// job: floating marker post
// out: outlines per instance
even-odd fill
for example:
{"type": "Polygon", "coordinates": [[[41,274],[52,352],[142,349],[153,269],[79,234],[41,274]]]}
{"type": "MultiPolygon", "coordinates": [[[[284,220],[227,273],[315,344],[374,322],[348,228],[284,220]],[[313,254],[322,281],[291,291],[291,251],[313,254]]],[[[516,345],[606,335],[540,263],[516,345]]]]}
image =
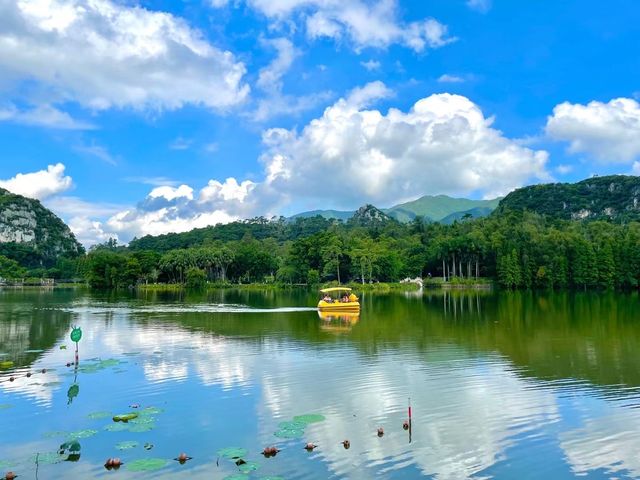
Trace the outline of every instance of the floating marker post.
{"type": "Polygon", "coordinates": [[[78,347],[78,343],[82,337],[82,331],[80,327],[78,327],[74,326],[70,335],[71,340],[74,342],[76,346],[75,351],[75,361],[76,367],[77,367],[79,360],[78,347]]]}
{"type": "Polygon", "coordinates": [[[80,327],[74,326],[70,335],[71,340],[76,343],[75,353],[74,376],[74,380],[67,393],[68,399],[68,405],[70,405],[79,392],[79,386],[77,383],[77,377],[79,360],[78,347],[78,343],[82,337],[82,331],[80,327]]]}
{"type": "Polygon", "coordinates": [[[409,427],[409,443],[411,443],[412,439],[412,414],[411,401],[409,396],[408,401],[408,407],[409,427]]]}

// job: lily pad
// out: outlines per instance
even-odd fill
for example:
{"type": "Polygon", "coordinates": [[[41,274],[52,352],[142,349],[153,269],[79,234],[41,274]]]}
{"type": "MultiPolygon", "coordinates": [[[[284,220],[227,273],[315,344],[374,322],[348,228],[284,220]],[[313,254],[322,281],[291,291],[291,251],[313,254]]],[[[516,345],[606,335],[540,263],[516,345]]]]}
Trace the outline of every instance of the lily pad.
{"type": "Polygon", "coordinates": [[[99,411],[97,412],[93,412],[87,415],[89,419],[101,419],[110,417],[112,415],[111,412],[103,411],[99,411]]]}
{"type": "Polygon", "coordinates": [[[42,386],[50,387],[59,385],[62,383],[59,381],[51,381],[53,382],[48,382],[42,383],[42,386]]]}
{"type": "Polygon", "coordinates": [[[12,408],[14,406],[11,404],[0,404],[0,410],[4,410],[12,408]]]}
{"type": "Polygon", "coordinates": [[[279,423],[278,427],[282,430],[298,430],[305,429],[307,425],[308,424],[303,422],[297,421],[286,421],[288,422],[283,422],[279,423]]]}
{"type": "Polygon", "coordinates": [[[243,474],[233,474],[223,478],[223,480],[247,480],[247,476],[243,474]]]}
{"type": "Polygon", "coordinates": [[[155,423],[155,417],[149,416],[140,416],[140,417],[130,420],[129,423],[134,424],[150,424],[155,423]]]}
{"type": "Polygon", "coordinates": [[[129,429],[129,425],[122,423],[113,423],[104,427],[104,430],[115,432],[124,431],[129,429]]]}
{"type": "Polygon", "coordinates": [[[84,429],[86,430],[81,430],[73,432],[68,433],[68,438],[73,439],[77,439],[88,438],[98,433],[98,431],[93,429],[84,429]]]}
{"type": "Polygon", "coordinates": [[[304,436],[304,430],[303,430],[282,429],[277,431],[273,434],[277,437],[282,438],[292,439],[295,438],[300,438],[304,436]]]}
{"type": "Polygon", "coordinates": [[[49,438],[64,437],[68,436],[68,432],[64,431],[50,431],[42,434],[43,438],[49,438]]]}
{"type": "Polygon", "coordinates": [[[96,373],[101,370],[97,364],[90,364],[88,365],[83,365],[78,368],[79,371],[85,374],[91,374],[96,373]]]}
{"type": "Polygon", "coordinates": [[[227,447],[217,451],[218,456],[230,459],[234,459],[243,457],[248,453],[245,449],[237,447],[227,447]]]}
{"type": "Polygon", "coordinates": [[[140,416],[151,415],[155,415],[160,414],[164,412],[164,410],[160,408],[151,406],[152,407],[146,407],[142,409],[139,410],[138,413],[140,416]]]}
{"type": "Polygon", "coordinates": [[[11,461],[5,460],[0,460],[0,469],[8,468],[16,465],[16,463],[11,461]]]}
{"type": "Polygon", "coordinates": [[[99,364],[101,367],[105,368],[118,365],[122,363],[120,360],[111,358],[112,359],[101,360],[99,364]]]}
{"type": "Polygon", "coordinates": [[[0,362],[0,369],[8,369],[14,366],[14,363],[15,362],[7,360],[9,361],[4,361],[0,362]]]}
{"type": "Polygon", "coordinates": [[[141,433],[150,431],[154,429],[156,424],[152,423],[143,423],[141,424],[135,424],[131,425],[128,429],[130,432],[137,433],[141,433]]]}
{"type": "Polygon", "coordinates": [[[306,423],[294,420],[294,421],[281,422],[279,425],[279,430],[273,434],[280,438],[299,438],[304,436],[304,430],[307,425],[306,423]]]}
{"type": "Polygon", "coordinates": [[[127,422],[134,419],[138,417],[138,413],[132,412],[125,414],[120,414],[116,415],[112,418],[114,422],[127,422]]]}
{"type": "Polygon", "coordinates": [[[48,452],[44,453],[38,453],[33,455],[33,462],[37,462],[39,464],[43,464],[50,465],[60,463],[65,460],[66,457],[55,452],[48,452]]]}
{"type": "Polygon", "coordinates": [[[260,479],[258,480],[284,480],[284,478],[279,476],[267,476],[265,477],[260,477],[260,479]]]}
{"type": "Polygon", "coordinates": [[[304,414],[306,415],[302,415],[296,416],[294,417],[294,421],[303,423],[308,424],[320,422],[325,420],[325,416],[318,414],[304,414]]]}
{"type": "Polygon", "coordinates": [[[126,465],[128,470],[133,472],[150,471],[157,470],[163,468],[167,464],[167,460],[159,458],[151,458],[147,459],[141,459],[130,462],[126,465]]]}
{"type": "Polygon", "coordinates": [[[116,444],[115,448],[119,450],[127,450],[136,448],[139,444],[139,442],[135,441],[124,441],[117,444],[116,444]]]}
{"type": "Polygon", "coordinates": [[[248,474],[252,472],[252,471],[256,471],[260,466],[259,464],[255,462],[250,461],[242,464],[238,467],[239,471],[245,474],[248,474]]]}

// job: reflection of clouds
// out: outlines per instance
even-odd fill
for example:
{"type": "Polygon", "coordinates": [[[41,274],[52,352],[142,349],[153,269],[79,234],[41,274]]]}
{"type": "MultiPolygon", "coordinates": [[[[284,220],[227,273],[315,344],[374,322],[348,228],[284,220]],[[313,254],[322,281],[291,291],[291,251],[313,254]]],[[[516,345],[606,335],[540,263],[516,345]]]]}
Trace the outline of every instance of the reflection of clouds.
{"type": "Polygon", "coordinates": [[[257,359],[250,354],[253,350],[252,345],[200,333],[196,334],[187,330],[181,329],[171,324],[160,326],[146,326],[145,329],[138,328],[124,336],[106,336],[103,345],[116,356],[129,352],[143,352],[145,355],[141,361],[147,380],[157,382],[171,380],[184,379],[191,373],[195,374],[204,385],[220,384],[225,388],[246,384],[257,359]],[[162,352],[153,357],[149,356],[153,351],[162,352]],[[247,365],[247,359],[253,359],[249,365],[247,365]]]}
{"type": "Polygon", "coordinates": [[[59,385],[55,387],[52,385],[42,385],[42,383],[47,383],[60,382],[61,378],[54,372],[48,372],[44,375],[38,373],[30,378],[26,378],[27,369],[21,369],[12,374],[15,376],[14,382],[8,382],[9,375],[4,375],[4,381],[0,385],[5,394],[17,394],[26,396],[35,400],[35,402],[43,406],[47,406],[51,405],[54,389],[59,387],[59,385]]]}
{"type": "Polygon", "coordinates": [[[594,411],[589,408],[589,417],[583,419],[584,424],[580,427],[560,434],[560,444],[574,473],[582,476],[592,470],[602,469],[609,474],[627,474],[634,479],[640,477],[640,459],[637,454],[640,447],[640,410],[624,408],[615,404],[607,404],[605,410],[602,415],[594,418],[594,411]]]}
{"type": "Polygon", "coordinates": [[[335,362],[306,358],[294,364],[276,365],[262,379],[265,393],[263,416],[267,418],[275,415],[290,416],[311,411],[325,413],[327,420],[313,427],[308,440],[316,441],[323,447],[319,452],[336,475],[349,474],[349,478],[371,478],[372,472],[365,469],[380,463],[391,469],[416,464],[424,474],[441,479],[469,478],[494,464],[505,449],[514,443],[513,436],[538,428],[540,424],[555,421],[558,417],[555,398],[551,393],[532,389],[496,358],[487,362],[465,363],[463,368],[451,368],[451,362],[427,367],[419,363],[406,364],[406,358],[388,353],[369,363],[365,377],[355,354],[338,359],[344,366],[336,372],[335,362]],[[414,443],[409,447],[407,433],[401,430],[402,421],[406,418],[407,398],[410,394],[415,418],[413,425],[414,443]],[[353,440],[348,456],[339,442],[346,437],[353,440]],[[376,427],[382,425],[388,432],[382,441],[375,434],[376,427]]]}
{"type": "Polygon", "coordinates": [[[52,349],[44,353],[29,367],[22,368],[11,372],[4,372],[3,381],[0,385],[0,389],[8,394],[10,393],[27,396],[42,406],[50,406],[52,402],[54,391],[62,387],[62,383],[66,381],[62,375],[66,370],[65,364],[72,359],[73,353],[69,350],[61,350],[57,346],[52,349]],[[12,374],[15,378],[14,382],[9,382],[8,378],[12,374]],[[28,372],[33,373],[30,378],[25,377],[28,372]],[[47,369],[45,374],[40,373],[43,368],[47,369]]]}

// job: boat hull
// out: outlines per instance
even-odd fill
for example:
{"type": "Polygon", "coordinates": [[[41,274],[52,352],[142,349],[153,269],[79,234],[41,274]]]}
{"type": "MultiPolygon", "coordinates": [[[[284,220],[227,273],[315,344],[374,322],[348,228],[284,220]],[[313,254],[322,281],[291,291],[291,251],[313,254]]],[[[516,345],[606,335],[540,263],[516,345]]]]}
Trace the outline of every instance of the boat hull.
{"type": "Polygon", "coordinates": [[[359,302],[349,302],[345,303],[339,302],[331,302],[331,303],[321,300],[318,304],[318,310],[325,312],[357,312],[360,310],[360,306],[359,302]]]}

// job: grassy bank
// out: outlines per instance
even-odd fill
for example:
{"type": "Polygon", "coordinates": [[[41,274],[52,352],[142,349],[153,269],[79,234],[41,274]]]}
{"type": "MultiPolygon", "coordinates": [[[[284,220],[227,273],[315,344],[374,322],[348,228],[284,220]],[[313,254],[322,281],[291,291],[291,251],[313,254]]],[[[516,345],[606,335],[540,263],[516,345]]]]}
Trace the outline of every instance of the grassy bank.
{"type": "MultiPolygon", "coordinates": [[[[244,290],[278,290],[305,289],[318,290],[322,288],[335,287],[337,283],[330,283],[319,285],[290,284],[268,283],[254,283],[244,284],[222,283],[215,282],[207,284],[200,289],[205,290],[229,289],[244,290]]],[[[418,285],[410,283],[382,283],[364,284],[353,282],[346,285],[354,290],[360,292],[414,291],[419,289],[418,285]]],[[[180,291],[189,288],[183,284],[157,284],[140,284],[136,288],[141,291],[159,291],[163,292],[180,291]]]]}
{"type": "Polygon", "coordinates": [[[199,288],[191,288],[184,284],[163,284],[159,283],[155,284],[139,284],[136,288],[141,291],[159,291],[163,292],[180,291],[187,289],[202,290],[234,289],[237,290],[286,290],[294,288],[307,288],[307,285],[287,285],[272,283],[255,283],[245,284],[223,283],[215,282],[217,283],[208,283],[199,288]]]}
{"type": "Polygon", "coordinates": [[[354,282],[348,284],[349,287],[356,291],[361,292],[380,292],[403,291],[415,291],[419,290],[419,285],[412,283],[379,283],[365,284],[354,282]]]}
{"type": "Polygon", "coordinates": [[[494,287],[494,281],[487,278],[479,278],[477,279],[473,278],[469,279],[463,278],[455,278],[445,282],[442,278],[424,279],[424,288],[465,289],[490,289],[494,287]]]}

